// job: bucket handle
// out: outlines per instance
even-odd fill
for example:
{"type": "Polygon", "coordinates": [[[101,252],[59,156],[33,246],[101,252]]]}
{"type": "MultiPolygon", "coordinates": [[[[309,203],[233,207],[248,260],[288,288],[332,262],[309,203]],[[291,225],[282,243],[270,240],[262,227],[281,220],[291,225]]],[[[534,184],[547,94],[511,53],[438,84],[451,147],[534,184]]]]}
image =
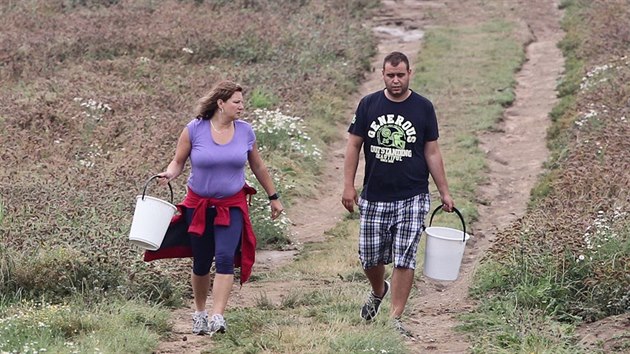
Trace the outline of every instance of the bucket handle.
{"type": "MultiPolygon", "coordinates": [[[[458,215],[462,224],[463,232],[463,240],[461,241],[465,242],[466,240],[466,227],[463,216],[457,208],[453,207],[453,211],[458,215]]],[[[432,214],[430,218],[429,227],[431,227],[432,222],[435,215],[439,210],[442,210],[444,205],[441,205],[435,209],[432,214]]]]}
{"type": "MultiPolygon", "coordinates": [[[[148,186],[151,181],[156,178],[161,178],[161,176],[155,175],[151,177],[150,177],[145,184],[143,190],[142,199],[144,202],[144,199],[146,192],[148,186]]],[[[174,196],[172,187],[169,180],[168,185],[170,191],[171,199],[170,197],[171,203],[172,205],[173,203],[174,196]]]]}

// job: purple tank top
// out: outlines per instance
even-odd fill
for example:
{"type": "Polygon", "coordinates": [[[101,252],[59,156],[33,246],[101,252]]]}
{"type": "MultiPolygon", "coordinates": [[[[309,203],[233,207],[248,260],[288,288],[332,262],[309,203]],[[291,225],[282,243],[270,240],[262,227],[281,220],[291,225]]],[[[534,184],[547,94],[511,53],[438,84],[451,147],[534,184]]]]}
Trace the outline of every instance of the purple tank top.
{"type": "Polygon", "coordinates": [[[240,191],[245,183],[245,167],[248,157],[248,153],[253,148],[256,138],[250,123],[240,120],[235,121],[235,132],[231,141],[223,145],[217,144],[212,137],[209,120],[194,119],[187,124],[191,145],[190,159],[191,163],[191,171],[188,180],[188,187],[197,194],[204,197],[222,198],[231,196],[240,191]]]}

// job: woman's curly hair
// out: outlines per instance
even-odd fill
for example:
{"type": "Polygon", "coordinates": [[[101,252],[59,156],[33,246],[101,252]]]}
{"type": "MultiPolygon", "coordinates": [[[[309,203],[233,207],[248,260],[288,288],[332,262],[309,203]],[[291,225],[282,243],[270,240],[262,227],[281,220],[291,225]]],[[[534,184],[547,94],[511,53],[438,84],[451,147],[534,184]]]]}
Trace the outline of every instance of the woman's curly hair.
{"type": "Polygon", "coordinates": [[[218,83],[204,96],[199,100],[195,112],[197,119],[209,120],[212,117],[218,108],[217,102],[219,99],[226,101],[236,92],[242,92],[243,88],[240,85],[228,80],[225,80],[218,83]]]}

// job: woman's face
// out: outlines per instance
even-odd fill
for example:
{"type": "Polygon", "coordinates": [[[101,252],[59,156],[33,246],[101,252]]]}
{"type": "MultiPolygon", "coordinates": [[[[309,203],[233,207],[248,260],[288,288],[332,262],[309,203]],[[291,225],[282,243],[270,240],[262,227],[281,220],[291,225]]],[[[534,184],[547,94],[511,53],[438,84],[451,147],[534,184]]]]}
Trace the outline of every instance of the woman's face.
{"type": "Polygon", "coordinates": [[[223,116],[230,119],[237,119],[242,113],[244,109],[243,98],[242,93],[237,91],[226,101],[219,107],[223,109],[223,116]]]}

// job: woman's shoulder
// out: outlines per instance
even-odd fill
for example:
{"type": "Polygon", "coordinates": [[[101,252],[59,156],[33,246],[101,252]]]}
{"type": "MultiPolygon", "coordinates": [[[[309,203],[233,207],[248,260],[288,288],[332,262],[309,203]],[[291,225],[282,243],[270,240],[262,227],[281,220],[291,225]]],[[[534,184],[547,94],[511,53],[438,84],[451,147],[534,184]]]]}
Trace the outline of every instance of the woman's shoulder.
{"type": "Polygon", "coordinates": [[[194,118],[186,124],[186,128],[187,127],[192,130],[196,130],[198,127],[203,126],[208,123],[205,120],[196,118],[194,118]]]}
{"type": "Polygon", "coordinates": [[[249,130],[253,130],[251,123],[239,119],[234,121],[236,127],[240,127],[239,126],[249,130]]]}
{"type": "Polygon", "coordinates": [[[194,118],[188,122],[187,125],[188,126],[198,126],[203,124],[204,123],[204,119],[194,118]]]}

